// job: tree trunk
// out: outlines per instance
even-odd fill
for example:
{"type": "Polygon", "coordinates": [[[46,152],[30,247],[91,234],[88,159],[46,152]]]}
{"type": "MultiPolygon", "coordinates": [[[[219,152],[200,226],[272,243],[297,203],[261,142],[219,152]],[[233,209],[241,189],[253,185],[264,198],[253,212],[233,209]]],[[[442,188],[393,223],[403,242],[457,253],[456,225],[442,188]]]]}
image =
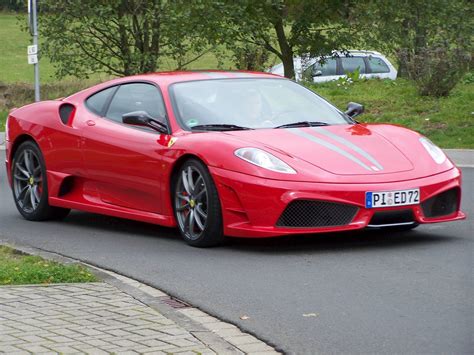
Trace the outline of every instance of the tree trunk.
{"type": "Polygon", "coordinates": [[[398,57],[397,60],[398,67],[397,78],[408,78],[408,71],[406,63],[404,58],[400,57],[398,57]]]}
{"type": "Polygon", "coordinates": [[[280,48],[281,57],[279,58],[282,60],[284,68],[284,76],[291,79],[295,79],[295,74],[293,58],[293,51],[288,42],[286,35],[284,31],[284,27],[282,18],[279,18],[275,21],[274,26],[277,36],[278,43],[280,48]]]}

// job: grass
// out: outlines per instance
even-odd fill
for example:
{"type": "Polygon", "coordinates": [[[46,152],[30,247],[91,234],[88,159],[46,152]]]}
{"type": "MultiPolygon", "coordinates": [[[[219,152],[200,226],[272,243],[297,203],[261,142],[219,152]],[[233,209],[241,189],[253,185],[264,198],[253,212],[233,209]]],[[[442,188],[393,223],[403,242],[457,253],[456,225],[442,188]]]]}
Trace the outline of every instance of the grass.
{"type": "Polygon", "coordinates": [[[38,284],[63,283],[94,282],[98,279],[87,269],[78,265],[65,265],[55,262],[49,261],[37,256],[26,255],[11,248],[4,246],[0,246],[0,285],[38,284]]]}
{"type": "Polygon", "coordinates": [[[5,130],[5,124],[8,113],[8,111],[0,111],[0,132],[4,132],[5,130]]]}
{"type": "Polygon", "coordinates": [[[349,101],[359,102],[365,106],[365,113],[358,117],[358,121],[372,123],[389,123],[402,125],[415,130],[427,136],[434,142],[444,148],[474,148],[474,117],[472,104],[474,100],[474,84],[468,84],[460,83],[448,97],[441,98],[423,97],[418,94],[414,85],[411,81],[400,79],[395,81],[385,80],[376,80],[358,81],[346,87],[339,82],[335,82],[319,84],[311,84],[307,86],[330,101],[342,110],[345,110],[349,101]]]}
{"type": "MultiPolygon", "coordinates": [[[[31,44],[31,37],[28,33],[21,30],[19,21],[16,14],[4,13],[0,13],[0,39],[1,43],[0,60],[0,82],[20,82],[18,81],[31,82],[34,80],[33,71],[33,66],[27,63],[27,46],[31,44]]],[[[42,58],[40,68],[40,78],[43,83],[50,80],[54,72],[54,68],[47,58],[42,58]]],[[[24,22],[26,25],[26,16],[24,22]]]]}

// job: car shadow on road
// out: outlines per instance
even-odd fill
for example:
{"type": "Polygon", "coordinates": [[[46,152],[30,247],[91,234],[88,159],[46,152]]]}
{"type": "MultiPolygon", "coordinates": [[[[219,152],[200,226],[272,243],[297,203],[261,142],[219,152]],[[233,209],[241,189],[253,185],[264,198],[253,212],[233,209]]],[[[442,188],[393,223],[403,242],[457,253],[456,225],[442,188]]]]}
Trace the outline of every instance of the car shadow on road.
{"type": "MultiPolygon", "coordinates": [[[[214,250],[215,254],[220,250],[231,250],[239,252],[268,253],[280,253],[284,254],[293,253],[324,252],[344,252],[360,250],[414,247],[418,245],[454,242],[460,238],[449,234],[449,228],[442,228],[434,230],[421,226],[417,229],[412,231],[398,232],[392,232],[381,230],[366,230],[338,233],[332,233],[305,235],[295,235],[273,238],[226,238],[224,244],[214,250]]],[[[82,212],[74,212],[62,222],[72,225],[98,232],[111,232],[133,238],[150,238],[169,243],[185,244],[176,228],[169,228],[147,223],[82,212]]]]}
{"type": "Polygon", "coordinates": [[[438,230],[435,232],[418,227],[419,229],[410,231],[398,232],[378,230],[366,230],[338,233],[333,233],[306,235],[295,235],[276,238],[259,239],[237,238],[228,238],[224,247],[238,251],[261,253],[274,253],[289,254],[315,252],[345,252],[361,250],[382,249],[390,249],[412,247],[420,245],[447,243],[458,241],[459,237],[449,235],[449,230],[445,229],[438,230]]]}
{"type": "Polygon", "coordinates": [[[177,229],[165,227],[153,224],[96,214],[78,211],[74,211],[63,221],[61,223],[79,227],[93,231],[114,232],[115,234],[119,234],[151,238],[170,239],[175,239],[179,242],[181,242],[181,238],[177,229]]]}

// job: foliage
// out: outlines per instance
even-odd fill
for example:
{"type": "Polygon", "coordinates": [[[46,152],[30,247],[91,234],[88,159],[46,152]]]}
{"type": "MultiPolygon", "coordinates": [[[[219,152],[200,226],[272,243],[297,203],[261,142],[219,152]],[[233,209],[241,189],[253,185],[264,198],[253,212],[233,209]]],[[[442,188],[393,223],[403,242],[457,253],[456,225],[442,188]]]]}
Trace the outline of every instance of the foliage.
{"type": "Polygon", "coordinates": [[[254,44],[248,43],[243,43],[240,45],[235,45],[233,49],[233,54],[232,58],[234,63],[237,68],[241,70],[262,71],[266,70],[266,64],[269,59],[269,53],[263,48],[254,44]]]}
{"type": "Polygon", "coordinates": [[[26,10],[27,4],[27,2],[23,0],[0,0],[0,10],[5,11],[7,10],[12,11],[19,11],[26,10]]]}
{"type": "Polygon", "coordinates": [[[456,48],[451,50],[448,45],[435,48],[427,48],[419,49],[418,53],[408,52],[403,52],[403,57],[409,77],[414,80],[417,85],[420,94],[438,97],[443,96],[447,96],[464,75],[468,68],[471,59],[470,54],[456,48]]]}
{"type": "MultiPolygon", "coordinates": [[[[249,43],[260,47],[275,55],[283,62],[285,75],[291,78],[295,77],[293,61],[293,57],[297,55],[310,55],[314,57],[330,54],[332,50],[353,46],[357,33],[351,25],[351,10],[354,6],[355,1],[349,0],[335,0],[331,1],[315,0],[273,0],[263,1],[243,0],[239,1],[227,0],[208,0],[205,8],[208,24],[203,28],[208,39],[224,44],[231,50],[243,43],[249,43]]],[[[204,13],[197,12],[197,16],[204,17],[204,13]]]]}
{"type": "Polygon", "coordinates": [[[63,265],[56,262],[45,260],[37,256],[32,256],[23,254],[13,249],[4,246],[0,246],[0,285],[27,284],[71,283],[76,282],[90,282],[97,281],[96,277],[87,269],[78,265],[63,265]]]}
{"type": "Polygon", "coordinates": [[[474,70],[471,70],[471,71],[465,74],[461,81],[462,83],[467,84],[474,84],[474,70]]]}
{"type": "Polygon", "coordinates": [[[416,60],[412,57],[421,56],[424,51],[435,51],[443,47],[447,52],[454,51],[469,53],[473,53],[474,11],[471,0],[401,0],[397,1],[389,0],[372,0],[367,3],[363,2],[359,4],[357,21],[365,39],[367,45],[376,47],[385,53],[392,55],[397,59],[399,77],[408,77],[406,60],[416,60]]]}
{"type": "Polygon", "coordinates": [[[360,80],[361,76],[360,75],[360,67],[358,67],[358,68],[351,72],[349,71],[345,71],[345,74],[346,78],[352,82],[356,82],[360,80]]]}
{"type": "MultiPolygon", "coordinates": [[[[67,96],[86,88],[101,82],[98,80],[77,80],[79,79],[73,80],[70,79],[59,82],[42,84],[41,89],[43,99],[55,99],[67,96]]],[[[10,109],[14,107],[19,107],[34,101],[34,89],[31,84],[21,83],[14,84],[6,84],[4,89],[0,85],[0,98],[3,90],[5,95],[8,99],[3,102],[0,100],[0,109],[10,109]]]]}
{"type": "Polygon", "coordinates": [[[59,77],[70,75],[86,77],[97,72],[105,72],[109,74],[123,76],[139,73],[156,71],[163,57],[171,58],[177,62],[179,67],[183,67],[200,57],[207,50],[206,41],[194,33],[200,25],[199,19],[192,17],[187,5],[184,1],[136,0],[105,1],[85,0],[71,0],[66,2],[53,0],[44,0],[42,7],[48,14],[40,17],[40,27],[46,40],[43,45],[43,51],[57,67],[57,73],[59,77]]]}

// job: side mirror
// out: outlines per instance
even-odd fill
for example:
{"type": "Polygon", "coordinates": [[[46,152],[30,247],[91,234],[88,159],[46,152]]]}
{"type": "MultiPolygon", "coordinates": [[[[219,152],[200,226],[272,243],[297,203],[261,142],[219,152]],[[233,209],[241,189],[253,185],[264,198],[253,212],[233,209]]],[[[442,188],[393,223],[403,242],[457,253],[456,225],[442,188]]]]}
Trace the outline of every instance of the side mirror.
{"type": "Polygon", "coordinates": [[[346,114],[352,118],[354,118],[363,113],[364,111],[364,106],[360,104],[353,102],[349,102],[345,114],[346,114]]]}
{"type": "Polygon", "coordinates": [[[136,126],[149,127],[161,133],[168,133],[167,126],[163,123],[157,120],[152,117],[145,111],[136,111],[127,113],[122,116],[122,123],[136,126]]]}
{"type": "Polygon", "coordinates": [[[315,71],[314,71],[312,75],[314,76],[312,77],[315,77],[322,76],[322,72],[321,70],[317,70],[315,71]]]}
{"type": "Polygon", "coordinates": [[[126,124],[134,125],[139,126],[148,126],[148,120],[152,119],[152,118],[147,112],[143,111],[133,111],[135,112],[130,112],[123,115],[122,118],[122,122],[126,124]]]}

